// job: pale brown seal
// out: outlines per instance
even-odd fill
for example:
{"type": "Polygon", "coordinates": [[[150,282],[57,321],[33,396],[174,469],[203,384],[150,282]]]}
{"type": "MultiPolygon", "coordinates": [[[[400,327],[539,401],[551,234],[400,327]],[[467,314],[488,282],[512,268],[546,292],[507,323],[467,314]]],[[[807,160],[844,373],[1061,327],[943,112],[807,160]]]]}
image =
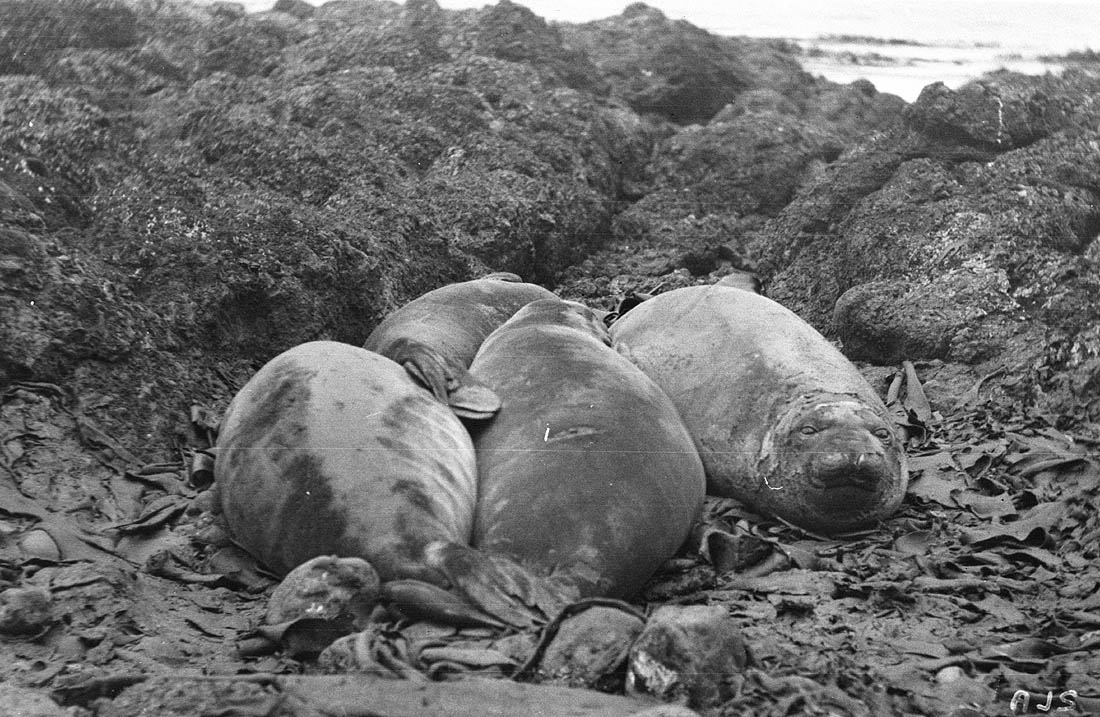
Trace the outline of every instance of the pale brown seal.
{"type": "Polygon", "coordinates": [[[893,513],[903,499],[908,479],[902,437],[877,394],[856,369],[831,343],[795,314],[775,302],[751,292],[721,285],[680,288],[644,301],[615,322],[610,331],[616,349],[651,377],[675,403],[694,440],[707,471],[708,493],[740,499],[763,511],[814,531],[836,534],[867,526],[893,513]]]}

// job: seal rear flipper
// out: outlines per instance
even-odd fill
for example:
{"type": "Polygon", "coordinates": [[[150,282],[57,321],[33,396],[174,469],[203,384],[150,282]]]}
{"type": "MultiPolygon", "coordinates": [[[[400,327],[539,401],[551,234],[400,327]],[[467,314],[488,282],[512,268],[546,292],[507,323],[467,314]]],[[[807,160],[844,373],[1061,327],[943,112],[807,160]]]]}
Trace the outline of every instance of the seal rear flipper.
{"type": "Polygon", "coordinates": [[[424,619],[457,626],[467,626],[488,627],[497,629],[506,628],[508,625],[479,610],[460,597],[438,586],[423,581],[410,579],[400,579],[387,582],[381,588],[382,600],[403,615],[411,619],[424,619]]]}
{"type": "Polygon", "coordinates": [[[455,387],[449,392],[447,402],[453,413],[460,418],[471,420],[489,420],[500,410],[501,400],[494,391],[463,370],[461,379],[455,387]]]}
{"type": "Polygon", "coordinates": [[[401,365],[411,377],[430,391],[441,402],[449,406],[457,416],[472,420],[483,420],[493,417],[500,408],[500,399],[491,389],[472,376],[465,368],[450,361],[430,346],[414,340],[402,338],[393,342],[384,352],[387,357],[401,365]]]}
{"type": "Polygon", "coordinates": [[[429,546],[426,553],[428,563],[445,574],[455,587],[482,610],[519,629],[528,629],[545,624],[567,606],[579,599],[579,591],[568,580],[537,576],[518,563],[503,556],[489,554],[465,545],[437,542],[429,546]]]}

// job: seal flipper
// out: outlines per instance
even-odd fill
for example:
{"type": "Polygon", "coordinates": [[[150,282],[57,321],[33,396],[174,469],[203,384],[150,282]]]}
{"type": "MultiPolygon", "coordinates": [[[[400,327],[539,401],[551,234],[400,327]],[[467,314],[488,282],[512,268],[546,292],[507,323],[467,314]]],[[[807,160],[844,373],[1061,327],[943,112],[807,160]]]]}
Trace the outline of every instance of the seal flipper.
{"type": "Polygon", "coordinates": [[[507,623],[501,621],[477,609],[458,596],[436,585],[419,580],[409,579],[397,579],[383,584],[381,588],[382,600],[410,619],[426,619],[444,623],[448,625],[486,627],[500,629],[508,627],[507,623]]]}
{"type": "Polygon", "coordinates": [[[505,557],[491,554],[461,544],[436,542],[427,547],[425,554],[428,563],[445,574],[457,591],[461,592],[478,608],[519,629],[527,629],[545,624],[567,606],[579,600],[579,590],[568,580],[537,576],[518,563],[505,557]]]}
{"type": "Polygon", "coordinates": [[[428,345],[411,339],[402,338],[393,342],[385,351],[386,356],[402,366],[411,377],[430,391],[440,401],[449,406],[458,417],[473,420],[484,420],[493,417],[500,408],[501,402],[495,392],[472,376],[464,367],[454,364],[428,345]]]}

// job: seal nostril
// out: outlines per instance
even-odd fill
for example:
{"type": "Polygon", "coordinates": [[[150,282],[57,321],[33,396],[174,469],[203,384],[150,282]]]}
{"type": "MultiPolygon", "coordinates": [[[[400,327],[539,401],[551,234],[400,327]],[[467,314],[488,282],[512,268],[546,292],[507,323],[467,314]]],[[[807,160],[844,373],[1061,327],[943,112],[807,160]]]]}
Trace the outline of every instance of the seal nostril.
{"type": "Polygon", "coordinates": [[[890,473],[884,456],[878,453],[859,452],[861,453],[828,453],[819,457],[814,477],[819,485],[825,488],[856,487],[866,490],[873,490],[888,480],[890,473]]]}

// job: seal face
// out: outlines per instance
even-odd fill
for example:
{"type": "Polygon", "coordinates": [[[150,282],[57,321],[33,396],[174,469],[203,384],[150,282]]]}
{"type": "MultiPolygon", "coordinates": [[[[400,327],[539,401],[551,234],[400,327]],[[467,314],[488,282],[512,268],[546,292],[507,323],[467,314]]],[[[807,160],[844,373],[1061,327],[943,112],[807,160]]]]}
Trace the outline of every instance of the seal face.
{"type": "Polygon", "coordinates": [[[447,285],[428,292],[405,305],[385,318],[366,339],[365,348],[390,358],[396,358],[391,350],[403,340],[427,345],[455,367],[468,368],[483,341],[518,310],[531,301],[556,298],[552,292],[540,286],[523,282],[515,274],[499,273],[475,280],[447,285]]]}
{"type": "Polygon", "coordinates": [[[479,492],[472,543],[479,551],[507,556],[541,576],[568,579],[583,595],[627,596],[637,591],[659,566],[679,549],[701,509],[705,484],[702,465],[675,407],[654,383],[610,347],[610,338],[598,315],[579,304],[553,299],[529,303],[485,340],[471,366],[471,372],[501,397],[502,405],[495,419],[473,430],[479,478],[479,492]]]}
{"type": "Polygon", "coordinates": [[[219,435],[215,471],[223,512],[231,533],[242,546],[280,574],[316,556],[330,554],[366,558],[384,581],[401,578],[418,579],[440,584],[443,577],[423,562],[426,545],[438,542],[468,544],[471,535],[477,488],[475,455],[469,434],[449,409],[411,379],[403,368],[387,358],[354,346],[325,340],[296,346],[271,360],[242,388],[229,407],[219,435]]]}
{"type": "Polygon", "coordinates": [[[695,441],[707,473],[709,493],[739,499],[761,510],[813,531],[836,534],[870,525],[895,511],[903,499],[908,480],[902,438],[877,394],[851,363],[820,334],[791,311],[762,296],[730,286],[700,286],[673,290],[641,303],[613,324],[610,331],[616,349],[651,377],[672,399],[695,441]]]}

